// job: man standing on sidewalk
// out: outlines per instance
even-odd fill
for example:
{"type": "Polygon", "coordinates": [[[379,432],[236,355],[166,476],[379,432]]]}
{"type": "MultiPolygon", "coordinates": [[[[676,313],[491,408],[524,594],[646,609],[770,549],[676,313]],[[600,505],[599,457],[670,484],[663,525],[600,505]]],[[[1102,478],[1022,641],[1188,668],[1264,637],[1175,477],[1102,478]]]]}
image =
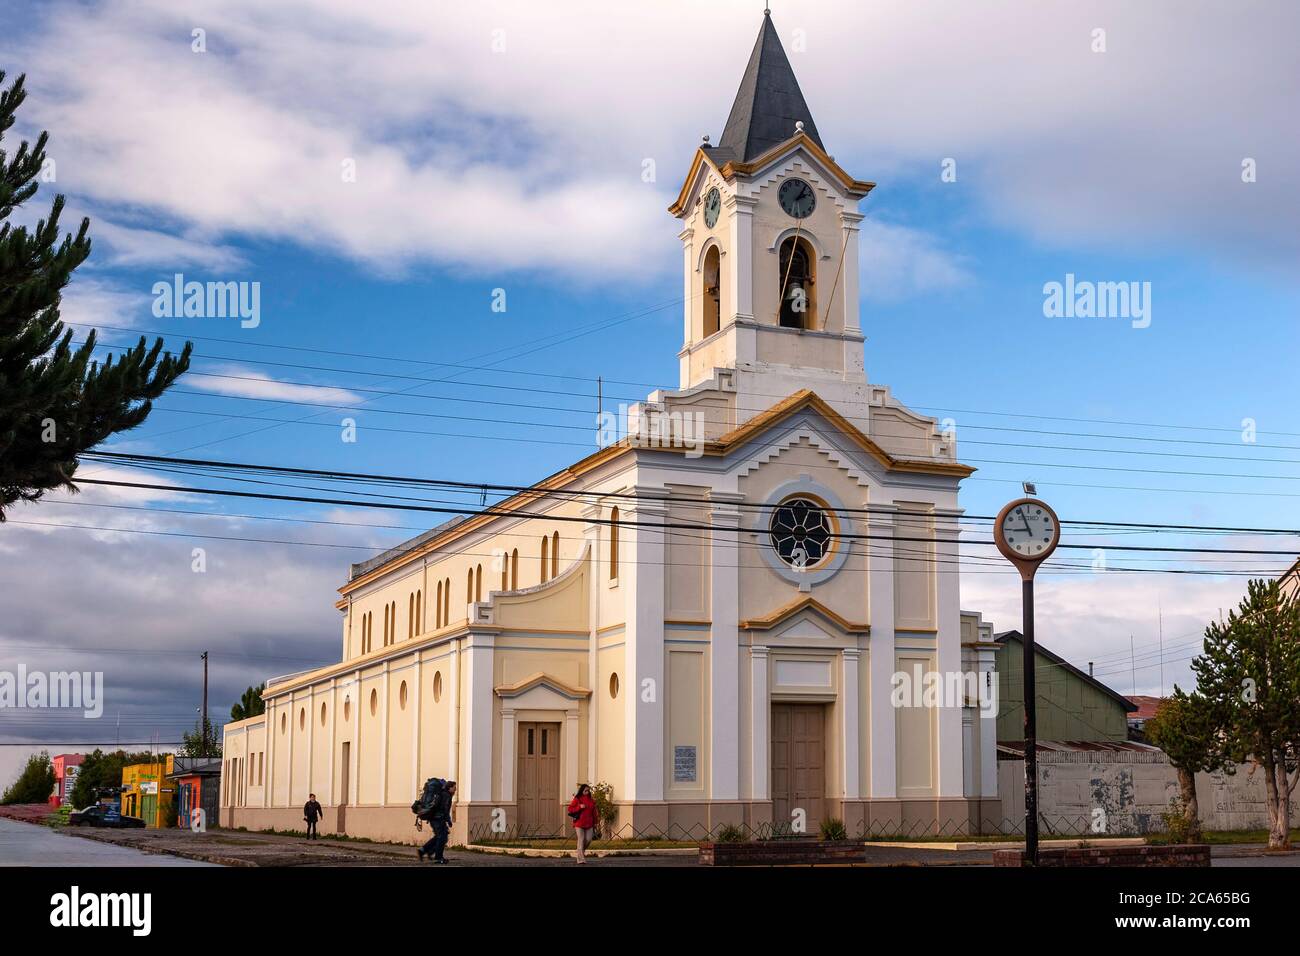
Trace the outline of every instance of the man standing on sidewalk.
{"type": "Polygon", "coordinates": [[[307,839],[315,839],[319,838],[317,830],[317,820],[323,816],[323,809],[316,799],[316,795],[312,793],[304,807],[304,819],[307,824],[307,839]]]}

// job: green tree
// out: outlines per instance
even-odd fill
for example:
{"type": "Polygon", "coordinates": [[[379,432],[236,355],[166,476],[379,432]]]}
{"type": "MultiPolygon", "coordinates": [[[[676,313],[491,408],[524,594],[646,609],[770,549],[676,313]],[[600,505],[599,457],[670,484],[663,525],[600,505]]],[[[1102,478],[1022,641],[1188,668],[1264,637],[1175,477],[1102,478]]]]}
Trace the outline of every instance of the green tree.
{"type": "Polygon", "coordinates": [[[1290,848],[1290,796],[1300,778],[1300,598],[1285,596],[1276,580],[1251,580],[1244,601],[1221,622],[1213,622],[1206,630],[1202,653],[1191,662],[1200,692],[1209,703],[1218,759],[1227,763],[1250,761],[1263,771],[1270,824],[1269,848],[1290,848]]]}
{"type": "Polygon", "coordinates": [[[119,750],[106,753],[98,749],[84,757],[70,799],[73,809],[81,809],[96,802],[101,791],[116,791],[122,786],[122,768],[133,764],[155,762],[159,759],[158,755],[147,752],[131,753],[119,750]]]}
{"type": "MultiPolygon", "coordinates": [[[[82,221],[76,235],[59,236],[64,196],[55,196],[49,217],[30,229],[9,223],[10,215],[35,195],[44,162],[48,133],[42,132],[32,147],[24,140],[11,157],[0,148],[0,521],[4,521],[6,509],[19,501],[34,501],[53,488],[73,490],[78,455],[113,434],[137,426],[146,419],[155,400],[189,367],[190,342],[179,356],[163,353],[161,337],[147,350],[145,340],[121,354],[92,362],[97,337],[93,329],[79,348],[72,349],[72,334],[59,319],[62,291],[91,250],[88,218],[82,221]]],[[[4,72],[0,70],[0,142],[15,120],[15,113],[26,97],[22,75],[7,89],[3,89],[4,72]]]]}
{"type": "Polygon", "coordinates": [[[0,797],[0,804],[32,804],[45,802],[53,792],[55,784],[55,775],[51,759],[48,752],[43,751],[29,757],[26,767],[17,779],[0,797]]]}
{"type": "Polygon", "coordinates": [[[1195,774],[1220,769],[1224,766],[1223,756],[1218,746],[1212,709],[1208,701],[1199,693],[1187,694],[1175,685],[1174,695],[1161,703],[1156,713],[1145,725],[1145,733],[1149,741],[1165,752],[1176,772],[1180,789],[1180,805],[1184,816],[1185,830],[1191,842],[1200,842],[1201,832],[1195,774]]]}
{"type": "Polygon", "coordinates": [[[194,730],[182,733],[182,744],[177,756],[194,757],[220,757],[222,753],[221,744],[217,736],[216,729],[211,721],[205,721],[201,730],[197,721],[194,730]]]}
{"type": "Polygon", "coordinates": [[[265,712],[265,704],[262,698],[262,694],[265,688],[265,682],[257,687],[249,686],[241,696],[240,700],[231,707],[231,719],[237,721],[261,715],[265,712]]]}

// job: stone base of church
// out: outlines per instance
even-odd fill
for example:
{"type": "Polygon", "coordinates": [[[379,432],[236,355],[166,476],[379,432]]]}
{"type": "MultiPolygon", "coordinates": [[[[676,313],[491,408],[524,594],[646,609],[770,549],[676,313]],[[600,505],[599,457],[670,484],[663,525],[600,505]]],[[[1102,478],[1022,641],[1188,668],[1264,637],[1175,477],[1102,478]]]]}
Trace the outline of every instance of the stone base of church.
{"type": "MultiPolygon", "coordinates": [[[[955,836],[999,833],[1003,823],[1000,800],[958,798],[850,800],[827,798],[824,804],[825,817],[842,819],[849,835],[865,834],[869,836],[955,836]]],[[[774,824],[772,801],[710,801],[692,802],[672,801],[620,803],[615,832],[630,835],[661,834],[671,839],[700,839],[724,825],[733,824],[754,830],[774,824]]]]}
{"type": "MultiPolygon", "coordinates": [[[[862,833],[870,837],[915,837],[956,836],[1000,833],[1003,823],[1000,800],[952,798],[847,800],[827,797],[824,806],[825,817],[841,819],[851,837],[862,833]]],[[[755,830],[773,824],[772,801],[649,801],[620,803],[614,834],[621,836],[657,836],[679,840],[702,840],[722,826],[732,824],[755,830]]],[[[419,845],[433,834],[427,824],[417,832],[409,806],[359,806],[325,806],[317,830],[323,835],[343,835],[399,844],[419,845]]],[[[220,811],[221,827],[288,832],[306,832],[300,808],[223,807],[220,811]]],[[[492,832],[495,812],[504,808],[508,819],[514,806],[495,803],[459,804],[449,843],[461,846],[492,832]]]]}
{"type": "Polygon", "coordinates": [[[827,814],[842,819],[849,834],[863,833],[876,837],[921,837],[977,835],[1002,832],[1001,800],[996,799],[958,798],[827,800],[827,814]]]}

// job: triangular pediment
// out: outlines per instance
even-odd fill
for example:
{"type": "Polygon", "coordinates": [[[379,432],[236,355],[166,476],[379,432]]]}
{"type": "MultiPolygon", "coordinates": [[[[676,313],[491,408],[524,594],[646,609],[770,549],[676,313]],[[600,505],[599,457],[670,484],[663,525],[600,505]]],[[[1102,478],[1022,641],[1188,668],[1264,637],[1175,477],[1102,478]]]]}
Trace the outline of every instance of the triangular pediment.
{"type": "Polygon", "coordinates": [[[819,171],[829,183],[833,183],[849,197],[855,199],[862,199],[875,187],[874,183],[855,179],[841,167],[815,142],[801,131],[748,163],[725,161],[717,152],[706,145],[698,148],[676,199],[668,208],[671,214],[680,218],[688,212],[700,182],[710,171],[730,184],[740,179],[747,181],[763,176],[770,170],[778,167],[795,154],[819,171]]]}
{"type": "Polygon", "coordinates": [[[841,634],[869,634],[870,628],[869,624],[852,622],[833,611],[812,597],[806,597],[795,601],[765,616],[742,621],[738,624],[742,630],[753,631],[778,632],[785,636],[837,636],[841,634]],[[791,631],[802,624],[812,624],[814,629],[807,634],[792,635],[791,631]],[[837,633],[827,632],[822,624],[829,624],[837,633]]]}
{"type": "Polygon", "coordinates": [[[493,689],[498,696],[504,698],[522,698],[540,690],[570,700],[580,700],[590,696],[591,690],[572,686],[542,672],[537,672],[521,680],[510,684],[499,685],[493,689]]]}
{"type": "Polygon", "coordinates": [[[955,462],[926,459],[904,459],[892,455],[840,414],[828,403],[810,390],[802,390],[754,417],[732,431],[721,436],[705,452],[715,454],[729,454],[762,438],[766,433],[775,429],[801,413],[811,411],[824,420],[829,430],[836,438],[835,447],[839,448],[846,442],[865,452],[884,469],[890,470],[965,477],[974,472],[975,468],[955,462]]]}

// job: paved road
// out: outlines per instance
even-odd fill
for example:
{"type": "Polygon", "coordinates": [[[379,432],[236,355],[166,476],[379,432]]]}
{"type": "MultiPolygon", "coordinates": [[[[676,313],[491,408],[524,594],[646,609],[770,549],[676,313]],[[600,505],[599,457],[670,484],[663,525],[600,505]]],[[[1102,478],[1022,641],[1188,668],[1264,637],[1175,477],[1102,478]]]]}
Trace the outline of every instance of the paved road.
{"type": "Polygon", "coordinates": [[[1216,868],[1223,867],[1254,867],[1283,868],[1300,867],[1300,851],[1280,852],[1268,853],[1263,845],[1229,845],[1227,846],[1215,846],[1212,850],[1212,866],[1216,868]]]}
{"type": "Polygon", "coordinates": [[[160,854],[148,854],[135,849],[75,837],[57,832],[46,826],[0,819],[0,866],[140,866],[144,867],[211,866],[212,864],[160,854]]]}

